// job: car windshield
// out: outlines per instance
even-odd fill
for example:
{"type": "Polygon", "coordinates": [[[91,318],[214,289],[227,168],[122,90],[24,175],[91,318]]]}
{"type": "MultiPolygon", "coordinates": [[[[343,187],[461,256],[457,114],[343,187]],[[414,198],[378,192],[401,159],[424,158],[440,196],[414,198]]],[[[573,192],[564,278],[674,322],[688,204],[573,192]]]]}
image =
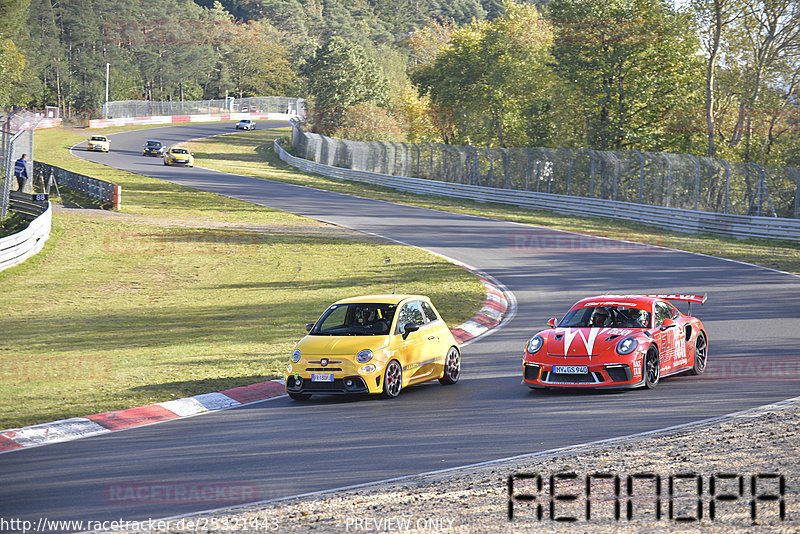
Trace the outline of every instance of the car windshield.
{"type": "Polygon", "coordinates": [[[161,145],[162,144],[158,141],[148,141],[147,144],[148,147],[160,147],[161,145]]]}
{"type": "Polygon", "coordinates": [[[184,154],[188,153],[186,149],[172,149],[171,153],[172,152],[174,154],[184,154]]]}
{"type": "Polygon", "coordinates": [[[396,310],[396,305],[381,303],[351,303],[331,306],[316,323],[310,332],[311,335],[343,336],[360,336],[389,335],[390,326],[396,310]]]}
{"type": "Polygon", "coordinates": [[[91,139],[93,141],[104,141],[108,140],[104,137],[98,136],[92,136],[91,139]]]}
{"type": "Polygon", "coordinates": [[[618,306],[590,306],[569,311],[559,323],[557,327],[606,327],[629,328],[649,328],[651,323],[651,315],[648,311],[630,307],[618,306]]]}

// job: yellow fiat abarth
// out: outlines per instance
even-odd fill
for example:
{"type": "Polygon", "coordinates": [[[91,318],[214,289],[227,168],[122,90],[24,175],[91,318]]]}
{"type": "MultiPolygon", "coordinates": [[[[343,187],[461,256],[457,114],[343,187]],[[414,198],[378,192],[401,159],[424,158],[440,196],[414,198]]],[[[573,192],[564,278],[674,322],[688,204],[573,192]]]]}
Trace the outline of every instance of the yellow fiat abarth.
{"type": "Polygon", "coordinates": [[[315,323],[307,325],[308,334],[295,347],[286,370],[286,391],[293,400],[306,400],[313,394],[381,394],[387,398],[397,397],[403,387],[437,378],[443,384],[457,383],[461,369],[460,349],[449,329],[427,297],[416,295],[397,295],[393,294],[356,297],[340,300],[329,307],[315,323]]]}

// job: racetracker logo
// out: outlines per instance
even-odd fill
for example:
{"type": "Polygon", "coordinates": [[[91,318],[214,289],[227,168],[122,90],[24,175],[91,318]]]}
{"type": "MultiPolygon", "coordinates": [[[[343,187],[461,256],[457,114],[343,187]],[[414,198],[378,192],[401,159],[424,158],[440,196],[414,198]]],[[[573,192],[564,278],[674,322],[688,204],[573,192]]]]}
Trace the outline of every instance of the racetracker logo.
{"type": "Polygon", "coordinates": [[[518,254],[569,253],[581,252],[600,253],[633,253],[638,254],[658,251],[658,245],[654,246],[578,234],[560,233],[555,233],[548,231],[523,230],[514,232],[510,235],[509,246],[512,252],[518,254]]]}
{"type": "Polygon", "coordinates": [[[104,356],[93,356],[91,357],[48,357],[32,359],[22,358],[5,362],[0,367],[0,381],[22,381],[55,379],[73,381],[106,379],[110,377],[112,368],[111,360],[104,356]]]}
{"type": "Polygon", "coordinates": [[[108,504],[137,506],[142,504],[175,505],[193,504],[214,505],[228,505],[243,504],[259,500],[259,493],[258,484],[254,482],[129,482],[125,483],[107,483],[104,487],[104,498],[108,504]]]}
{"type": "Polygon", "coordinates": [[[145,234],[134,232],[116,232],[105,236],[104,241],[105,251],[111,254],[130,254],[135,255],[148,254],[192,255],[197,253],[226,255],[230,254],[251,254],[257,252],[258,246],[262,241],[262,236],[251,234],[235,234],[215,232],[189,232],[154,234],[145,234]]]}

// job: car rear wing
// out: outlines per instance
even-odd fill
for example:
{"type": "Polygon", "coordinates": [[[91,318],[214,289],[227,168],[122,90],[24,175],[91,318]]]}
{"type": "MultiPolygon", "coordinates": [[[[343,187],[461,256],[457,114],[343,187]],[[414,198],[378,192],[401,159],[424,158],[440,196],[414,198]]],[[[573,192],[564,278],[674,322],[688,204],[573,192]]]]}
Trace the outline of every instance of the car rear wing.
{"type": "Polygon", "coordinates": [[[649,297],[659,298],[664,300],[689,302],[688,314],[692,316],[692,304],[695,303],[704,304],[707,299],[707,295],[695,295],[664,294],[660,295],[645,295],[649,297]]]}
{"type": "Polygon", "coordinates": [[[644,295],[648,297],[659,298],[664,300],[683,301],[693,303],[697,303],[704,304],[707,299],[707,295],[690,295],[668,294],[660,294],[656,295],[644,295]]]}

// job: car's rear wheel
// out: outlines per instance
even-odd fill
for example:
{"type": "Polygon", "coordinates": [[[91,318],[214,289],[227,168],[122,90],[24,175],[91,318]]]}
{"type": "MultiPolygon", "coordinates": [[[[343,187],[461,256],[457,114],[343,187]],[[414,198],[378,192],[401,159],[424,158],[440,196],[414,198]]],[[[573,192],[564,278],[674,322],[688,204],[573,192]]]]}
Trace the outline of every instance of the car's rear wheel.
{"type": "Polygon", "coordinates": [[[704,332],[700,331],[697,335],[695,344],[694,359],[694,364],[690,374],[694,375],[700,375],[706,370],[708,352],[707,341],[704,332]]]}
{"type": "Polygon", "coordinates": [[[393,398],[398,396],[402,387],[402,368],[397,360],[392,360],[386,366],[384,378],[383,397],[386,398],[393,398]]]}
{"type": "Polygon", "coordinates": [[[440,383],[445,385],[454,384],[458,381],[460,375],[461,365],[460,355],[458,349],[455,347],[451,347],[446,355],[444,365],[444,375],[439,379],[440,383]]]}
{"type": "Polygon", "coordinates": [[[303,393],[295,393],[289,392],[291,393],[288,393],[291,399],[298,401],[303,401],[307,400],[311,398],[311,394],[303,393]]]}
{"type": "Polygon", "coordinates": [[[643,364],[643,373],[645,381],[645,387],[649,389],[656,387],[660,378],[660,359],[657,347],[653,344],[648,350],[645,356],[643,364]]]}

